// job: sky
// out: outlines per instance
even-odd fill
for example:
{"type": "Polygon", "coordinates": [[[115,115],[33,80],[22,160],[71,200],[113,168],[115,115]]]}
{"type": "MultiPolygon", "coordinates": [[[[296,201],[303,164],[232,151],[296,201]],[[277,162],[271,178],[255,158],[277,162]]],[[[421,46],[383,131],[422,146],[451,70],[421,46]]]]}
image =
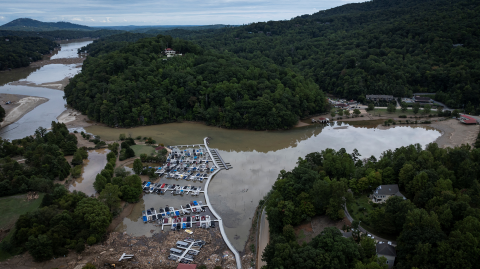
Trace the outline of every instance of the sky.
{"type": "Polygon", "coordinates": [[[162,0],[58,0],[0,0],[0,26],[18,18],[30,18],[47,22],[65,21],[90,26],[150,25],[203,25],[220,24],[239,25],[262,21],[290,19],[299,15],[316,13],[316,12],[349,3],[365,2],[365,0],[318,0],[314,1],[298,0],[174,0],[170,1],[162,0]]]}

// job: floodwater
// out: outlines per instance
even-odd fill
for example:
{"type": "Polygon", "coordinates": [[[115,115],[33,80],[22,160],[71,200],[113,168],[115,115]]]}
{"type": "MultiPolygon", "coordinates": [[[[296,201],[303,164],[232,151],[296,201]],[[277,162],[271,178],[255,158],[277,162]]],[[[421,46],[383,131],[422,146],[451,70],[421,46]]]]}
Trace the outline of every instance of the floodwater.
{"type": "Polygon", "coordinates": [[[63,93],[62,91],[39,87],[35,87],[19,85],[14,86],[12,85],[5,85],[0,87],[0,93],[17,94],[21,95],[43,97],[50,100],[38,106],[17,121],[5,127],[0,130],[0,136],[4,139],[19,139],[34,133],[38,127],[51,128],[51,121],[57,121],[56,119],[65,109],[66,102],[63,98],[63,93]]]}
{"type": "MultiPolygon", "coordinates": [[[[330,148],[337,150],[345,148],[347,152],[352,152],[356,148],[364,159],[373,155],[378,158],[386,150],[417,143],[423,146],[434,141],[441,135],[440,131],[419,127],[398,126],[385,130],[381,130],[377,128],[355,127],[345,123],[337,122],[329,126],[313,125],[286,131],[264,131],[258,132],[243,130],[233,130],[211,127],[195,123],[177,123],[126,129],[116,129],[99,126],[86,127],[87,131],[108,140],[117,140],[120,133],[130,134],[134,137],[140,135],[154,138],[158,143],[168,145],[201,144],[205,136],[211,137],[210,147],[219,149],[220,154],[224,161],[232,165],[233,169],[220,171],[212,180],[208,191],[211,202],[214,208],[222,217],[227,235],[236,249],[243,250],[251,224],[251,219],[258,203],[270,189],[282,169],[289,170],[294,168],[299,157],[303,157],[309,153],[330,148]]],[[[148,235],[153,226],[149,224],[145,225],[140,219],[142,208],[158,207],[164,204],[173,203],[168,196],[147,195],[144,199],[155,199],[151,201],[144,201],[120,226],[118,230],[138,235],[143,234],[148,235]]]]}
{"type": "MultiPolygon", "coordinates": [[[[37,84],[41,84],[49,82],[56,82],[61,80],[67,77],[73,77],[81,71],[81,67],[77,67],[76,68],[77,64],[71,64],[67,65],[63,64],[51,64],[40,67],[38,70],[35,70],[29,74],[26,78],[19,80],[24,81],[31,82],[37,84]]],[[[64,93],[59,93],[62,95],[64,93]]]]}
{"type": "MultiPolygon", "coordinates": [[[[48,64],[39,68],[27,67],[15,69],[10,71],[0,72],[0,93],[16,94],[48,98],[49,101],[38,106],[26,114],[16,122],[5,127],[0,130],[0,136],[4,139],[18,139],[33,134],[38,127],[51,128],[51,121],[57,121],[56,118],[65,110],[66,103],[63,97],[65,92],[48,88],[38,87],[33,87],[21,85],[12,85],[11,82],[20,81],[25,81],[40,84],[59,81],[67,77],[71,77],[82,70],[74,64],[67,65],[63,64],[48,64]]],[[[77,49],[94,41],[75,41],[62,44],[62,49],[55,55],[51,59],[81,57],[77,53],[77,49]]]]}
{"type": "Polygon", "coordinates": [[[96,192],[93,186],[96,177],[107,164],[107,160],[106,155],[111,151],[107,149],[97,149],[95,150],[88,150],[88,160],[84,160],[84,164],[82,170],[82,175],[78,178],[70,185],[69,190],[72,191],[81,191],[88,195],[88,196],[95,195],[96,192]]]}
{"type": "Polygon", "coordinates": [[[78,49],[89,44],[93,42],[94,41],[89,40],[87,41],[75,41],[61,44],[61,50],[56,54],[51,57],[51,59],[68,58],[73,58],[80,57],[78,54],[78,49]]]}

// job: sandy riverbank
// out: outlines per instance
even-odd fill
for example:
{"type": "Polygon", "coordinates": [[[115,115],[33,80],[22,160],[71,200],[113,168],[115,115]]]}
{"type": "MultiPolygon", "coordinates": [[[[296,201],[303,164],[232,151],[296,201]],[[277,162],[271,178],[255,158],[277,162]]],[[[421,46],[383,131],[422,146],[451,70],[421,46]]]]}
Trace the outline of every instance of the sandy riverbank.
{"type": "Polygon", "coordinates": [[[75,128],[86,127],[91,125],[95,123],[88,119],[87,115],[83,115],[78,111],[74,109],[69,108],[66,110],[61,114],[57,117],[58,122],[66,124],[67,128],[75,128]]]}
{"type": "Polygon", "coordinates": [[[50,100],[46,98],[29,96],[30,97],[25,97],[21,99],[16,102],[18,105],[17,105],[7,113],[5,118],[3,122],[1,123],[0,127],[4,127],[18,120],[39,105],[44,103],[50,100]]]}

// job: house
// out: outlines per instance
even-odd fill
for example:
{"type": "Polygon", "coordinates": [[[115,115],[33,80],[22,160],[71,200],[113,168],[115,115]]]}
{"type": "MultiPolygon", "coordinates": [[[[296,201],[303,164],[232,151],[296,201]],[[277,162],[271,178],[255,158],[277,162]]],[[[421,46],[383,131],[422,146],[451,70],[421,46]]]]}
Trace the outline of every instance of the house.
{"type": "Polygon", "coordinates": [[[402,199],[406,199],[403,194],[400,193],[399,188],[397,184],[393,184],[389,185],[381,185],[377,187],[377,188],[371,196],[373,202],[378,203],[383,203],[389,198],[393,196],[398,196],[404,198],[402,199]]]}
{"type": "Polygon", "coordinates": [[[339,103],[338,102],[335,106],[335,107],[342,108],[346,108],[349,106],[347,104],[339,103]]]}
{"type": "Polygon", "coordinates": [[[366,95],[366,99],[372,101],[391,101],[396,99],[391,95],[366,95]]]}
{"type": "Polygon", "coordinates": [[[477,120],[475,118],[465,115],[461,115],[459,119],[459,121],[463,123],[464,124],[470,125],[471,124],[477,124],[477,120]]]}
{"type": "Polygon", "coordinates": [[[414,96],[413,99],[415,103],[429,104],[433,103],[433,100],[428,97],[414,96]]]}
{"type": "Polygon", "coordinates": [[[453,47],[461,47],[464,45],[462,44],[453,44],[453,47]]]}
{"type": "Polygon", "coordinates": [[[396,252],[395,247],[394,248],[391,244],[391,242],[386,243],[384,242],[378,242],[376,246],[376,250],[377,256],[381,257],[382,256],[386,258],[387,260],[388,268],[392,268],[394,264],[396,256],[396,252]]]}
{"type": "Polygon", "coordinates": [[[9,39],[5,39],[6,42],[9,42],[9,39]]]}
{"type": "Polygon", "coordinates": [[[170,56],[168,55],[174,56],[176,52],[172,49],[171,48],[167,48],[166,50],[165,48],[165,53],[167,56],[168,57],[170,56]]]}
{"type": "Polygon", "coordinates": [[[318,120],[318,122],[323,123],[329,123],[329,119],[327,118],[320,117],[318,120]]]}
{"type": "Polygon", "coordinates": [[[352,232],[344,232],[342,235],[342,237],[347,238],[351,238],[352,236],[352,232]]]}

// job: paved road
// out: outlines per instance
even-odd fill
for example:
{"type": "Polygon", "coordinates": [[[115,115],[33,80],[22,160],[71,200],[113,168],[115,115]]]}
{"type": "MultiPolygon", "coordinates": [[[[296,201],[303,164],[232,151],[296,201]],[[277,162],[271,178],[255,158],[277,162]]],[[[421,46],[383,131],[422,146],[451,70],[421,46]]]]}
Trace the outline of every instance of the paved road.
{"type": "Polygon", "coordinates": [[[266,262],[265,262],[261,260],[263,252],[269,241],[269,225],[268,221],[266,217],[265,210],[263,210],[261,217],[259,231],[259,239],[258,243],[259,247],[258,246],[257,261],[257,268],[260,269],[263,265],[267,265],[266,262]]]}
{"type": "MultiPolygon", "coordinates": [[[[385,239],[378,236],[368,231],[361,227],[361,225],[360,224],[359,228],[362,233],[370,234],[375,237],[374,238],[375,240],[380,241],[387,242],[391,240],[389,240],[385,239]]],[[[344,210],[345,208],[345,216],[350,220],[348,221],[353,222],[353,219],[348,212],[348,211],[345,205],[344,210]]],[[[392,245],[396,246],[397,244],[398,243],[394,241],[390,241],[392,242],[392,245]]]]}

